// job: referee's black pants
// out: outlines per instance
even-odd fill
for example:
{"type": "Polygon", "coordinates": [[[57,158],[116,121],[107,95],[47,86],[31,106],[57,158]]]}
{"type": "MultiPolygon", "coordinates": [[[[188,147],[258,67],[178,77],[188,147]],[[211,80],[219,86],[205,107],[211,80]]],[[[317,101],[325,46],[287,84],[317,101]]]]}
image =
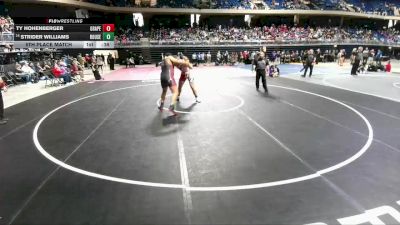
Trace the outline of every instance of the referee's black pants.
{"type": "Polygon", "coordinates": [[[259,87],[259,81],[261,77],[262,83],[264,90],[267,90],[266,81],[266,73],[265,69],[261,69],[263,70],[256,70],[256,87],[258,91],[259,87]]]}
{"type": "Polygon", "coordinates": [[[307,73],[308,69],[310,69],[309,77],[313,76],[312,75],[313,69],[313,65],[311,64],[307,64],[306,62],[305,67],[304,73],[303,77],[305,77],[307,73]]]}
{"type": "Polygon", "coordinates": [[[1,91],[0,92],[0,120],[4,118],[4,108],[3,99],[1,91]]]}
{"type": "Polygon", "coordinates": [[[360,63],[360,60],[356,61],[355,61],[352,66],[351,73],[351,75],[357,75],[357,71],[359,67],[360,63]]]}

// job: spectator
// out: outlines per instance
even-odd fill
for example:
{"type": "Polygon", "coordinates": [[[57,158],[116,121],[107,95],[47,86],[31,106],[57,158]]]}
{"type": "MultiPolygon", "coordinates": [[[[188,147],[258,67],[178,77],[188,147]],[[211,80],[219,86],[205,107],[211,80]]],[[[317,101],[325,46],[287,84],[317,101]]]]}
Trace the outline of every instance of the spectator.
{"type": "Polygon", "coordinates": [[[376,57],[375,55],[375,60],[379,63],[381,63],[382,53],[383,52],[379,49],[377,52],[376,57]]]}
{"type": "Polygon", "coordinates": [[[197,59],[196,64],[199,65],[200,65],[200,64],[202,61],[201,57],[201,53],[197,53],[196,58],[197,59]]]}
{"type": "Polygon", "coordinates": [[[201,63],[205,63],[205,55],[203,51],[201,54],[200,52],[200,57],[201,63]]]}
{"type": "Polygon", "coordinates": [[[100,56],[104,65],[107,66],[107,60],[106,62],[105,57],[102,53],[100,56]]]}
{"type": "Polygon", "coordinates": [[[277,65],[281,64],[281,53],[279,50],[276,55],[276,58],[275,65],[277,65]]]}
{"type": "Polygon", "coordinates": [[[272,65],[270,68],[269,72],[269,76],[272,77],[279,77],[280,75],[280,71],[277,65],[272,65]]]}
{"type": "Polygon", "coordinates": [[[366,60],[364,56],[365,54],[368,55],[368,52],[365,52],[363,48],[363,47],[360,46],[358,49],[358,57],[360,61],[359,63],[359,67],[357,71],[358,72],[360,72],[364,73],[365,71],[366,60]]]}
{"type": "Polygon", "coordinates": [[[195,64],[196,67],[198,65],[197,60],[197,56],[195,52],[192,54],[192,62],[196,63],[195,64]]]}
{"type": "Polygon", "coordinates": [[[223,56],[223,62],[224,64],[228,64],[230,57],[229,56],[229,52],[227,51],[226,50],[223,56]]]}
{"type": "Polygon", "coordinates": [[[343,49],[341,50],[340,50],[337,57],[338,57],[338,62],[339,66],[343,66],[345,59],[345,54],[343,49]]]}
{"type": "Polygon", "coordinates": [[[97,55],[96,58],[96,62],[95,60],[97,67],[98,65],[98,69],[101,70],[101,74],[103,74],[103,65],[104,63],[103,58],[104,56],[97,55]]]}
{"type": "Polygon", "coordinates": [[[104,80],[101,76],[97,65],[93,65],[92,67],[92,71],[95,78],[95,80],[104,80]]]}
{"type": "Polygon", "coordinates": [[[85,58],[84,56],[85,62],[85,68],[87,68],[91,67],[92,63],[92,57],[89,56],[89,54],[85,54],[85,58]]]}
{"type": "Polygon", "coordinates": [[[126,68],[131,67],[131,66],[135,67],[135,61],[133,57],[130,57],[126,59],[126,68]]]}
{"type": "Polygon", "coordinates": [[[21,64],[17,63],[16,62],[15,69],[15,75],[22,78],[25,82],[26,84],[28,83],[32,83],[32,79],[31,75],[23,70],[22,71],[22,67],[21,64]]]}
{"type": "Polygon", "coordinates": [[[31,82],[37,83],[38,81],[38,76],[35,72],[35,70],[30,66],[33,66],[33,63],[27,64],[29,63],[25,61],[21,63],[22,65],[21,69],[24,73],[29,75],[31,80],[31,82]]]}
{"type": "Polygon", "coordinates": [[[386,65],[385,70],[385,71],[389,73],[391,73],[391,67],[392,69],[390,59],[386,65]]]}
{"type": "Polygon", "coordinates": [[[357,71],[360,65],[360,62],[362,62],[362,48],[360,53],[357,49],[353,49],[352,54],[351,60],[352,64],[351,75],[357,75],[357,71]]]}
{"type": "Polygon", "coordinates": [[[206,56],[207,60],[207,64],[210,64],[211,62],[211,55],[210,51],[209,51],[206,56]]]}
{"type": "Polygon", "coordinates": [[[110,67],[110,70],[114,70],[115,59],[113,55],[113,54],[110,53],[108,56],[107,60],[110,67]]]}
{"type": "Polygon", "coordinates": [[[52,66],[51,68],[51,63],[47,61],[47,63],[45,60],[44,65],[44,67],[42,67],[46,70],[51,70],[52,66]]]}
{"type": "Polygon", "coordinates": [[[80,81],[84,81],[84,73],[83,69],[79,66],[79,61],[78,63],[77,59],[75,59],[72,61],[71,68],[71,76],[75,78],[75,77],[79,76],[80,77],[80,81]]]}
{"type": "Polygon", "coordinates": [[[80,65],[85,67],[85,58],[83,57],[82,56],[80,52],[77,57],[77,59],[80,65]]]}
{"type": "Polygon", "coordinates": [[[63,62],[59,61],[55,61],[52,71],[52,72],[56,78],[62,78],[63,80],[63,84],[66,84],[71,82],[72,81],[70,76],[67,72],[66,68],[64,67],[63,62]]]}
{"type": "Polygon", "coordinates": [[[221,51],[218,51],[216,57],[216,65],[220,65],[222,62],[222,56],[220,52],[221,51]]]}
{"type": "Polygon", "coordinates": [[[40,63],[41,62],[37,62],[34,66],[35,67],[33,67],[36,74],[38,74],[39,78],[44,77],[44,73],[43,73],[46,69],[41,66],[40,63]]]}
{"type": "Polygon", "coordinates": [[[0,76],[0,125],[3,125],[7,123],[9,119],[5,118],[4,113],[4,106],[2,94],[3,89],[5,91],[7,87],[6,87],[5,83],[1,78],[0,76]]]}

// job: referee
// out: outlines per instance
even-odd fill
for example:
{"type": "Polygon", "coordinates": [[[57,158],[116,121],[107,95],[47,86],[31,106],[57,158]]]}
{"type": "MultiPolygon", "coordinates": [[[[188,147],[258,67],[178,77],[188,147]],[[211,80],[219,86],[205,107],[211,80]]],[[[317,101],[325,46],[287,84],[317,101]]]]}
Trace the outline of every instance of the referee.
{"type": "Polygon", "coordinates": [[[312,75],[314,65],[316,61],[316,59],[314,55],[314,51],[311,49],[310,49],[305,56],[305,61],[304,68],[305,70],[303,75],[302,76],[302,77],[306,77],[306,75],[309,68],[310,70],[309,77],[313,76],[312,75]]]}
{"type": "Polygon", "coordinates": [[[265,90],[265,93],[268,93],[268,89],[266,83],[266,71],[268,68],[268,62],[269,61],[265,60],[265,56],[263,52],[261,52],[254,58],[254,62],[256,73],[256,86],[257,92],[259,89],[259,82],[260,78],[261,78],[264,90],[265,90]]]}

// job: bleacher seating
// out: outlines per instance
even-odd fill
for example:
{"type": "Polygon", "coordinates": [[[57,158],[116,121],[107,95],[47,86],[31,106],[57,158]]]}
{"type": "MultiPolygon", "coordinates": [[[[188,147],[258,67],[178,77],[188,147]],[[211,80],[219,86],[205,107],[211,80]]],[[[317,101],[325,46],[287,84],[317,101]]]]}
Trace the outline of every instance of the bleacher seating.
{"type": "Polygon", "coordinates": [[[357,12],[363,12],[372,14],[387,15],[393,15],[394,13],[392,9],[394,7],[400,8],[400,1],[396,0],[387,0],[383,1],[377,0],[348,0],[347,2],[348,4],[353,6],[357,12]]]}
{"type": "Polygon", "coordinates": [[[158,0],[157,3],[157,7],[162,8],[166,8],[164,7],[171,8],[192,8],[194,7],[193,0],[158,0]]]}
{"type": "MultiPolygon", "coordinates": [[[[400,0],[309,0],[305,1],[301,0],[260,0],[265,2],[266,7],[260,7],[262,8],[255,7],[251,0],[210,0],[211,8],[220,9],[274,9],[291,10],[295,9],[310,10],[339,10],[382,15],[398,15],[398,10],[400,7],[400,0]]],[[[194,4],[199,1],[191,0],[153,0],[157,3],[151,7],[164,8],[197,8],[199,5],[194,4]]],[[[126,6],[129,7],[134,5],[133,1],[129,0],[84,0],[88,2],[109,6],[118,6],[122,7],[126,6]]]]}
{"type": "Polygon", "coordinates": [[[250,3],[249,2],[251,1],[247,0],[243,1],[244,0],[219,0],[215,1],[215,8],[228,9],[235,9],[233,8],[240,9],[251,9],[250,3]]]}
{"type": "Polygon", "coordinates": [[[199,28],[186,28],[176,29],[168,28],[154,29],[149,32],[142,32],[138,30],[133,31],[122,31],[115,38],[116,45],[132,45],[139,44],[140,38],[149,38],[150,44],[157,45],[167,45],[198,44],[205,45],[243,43],[267,43],[271,44],[276,43],[343,43],[392,44],[400,45],[400,32],[394,29],[378,30],[370,30],[362,28],[314,27],[289,27],[285,25],[273,26],[269,27],[237,28],[203,29],[199,28]]]}

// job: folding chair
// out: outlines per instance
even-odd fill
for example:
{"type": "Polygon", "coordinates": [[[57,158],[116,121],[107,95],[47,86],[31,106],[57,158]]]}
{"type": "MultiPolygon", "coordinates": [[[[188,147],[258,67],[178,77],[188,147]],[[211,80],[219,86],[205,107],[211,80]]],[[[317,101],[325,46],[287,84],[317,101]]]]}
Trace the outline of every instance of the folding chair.
{"type": "Polygon", "coordinates": [[[60,78],[55,77],[55,75],[51,72],[53,71],[47,71],[43,72],[46,77],[45,89],[47,87],[53,87],[61,85],[63,83],[60,79],[60,78]],[[48,83],[49,81],[49,85],[48,83]]]}
{"type": "Polygon", "coordinates": [[[8,81],[14,85],[17,85],[18,83],[12,79],[13,78],[8,75],[9,74],[4,74],[4,75],[8,81]]]}
{"type": "Polygon", "coordinates": [[[4,65],[1,65],[0,68],[0,75],[1,79],[5,82],[7,86],[13,86],[14,84],[14,82],[7,76],[6,75],[4,67],[4,65]]]}
{"type": "Polygon", "coordinates": [[[76,72],[72,71],[69,67],[68,72],[70,74],[71,80],[75,83],[79,83],[80,81],[80,76],[78,72],[76,72]]]}
{"type": "Polygon", "coordinates": [[[48,87],[54,86],[54,77],[51,72],[52,71],[44,71],[43,73],[45,77],[45,88],[48,87]],[[48,83],[49,81],[49,85],[48,83]]]}
{"type": "Polygon", "coordinates": [[[21,77],[17,76],[14,72],[10,71],[8,72],[7,73],[7,74],[13,81],[14,82],[16,83],[14,84],[25,83],[25,82],[21,77]]]}
{"type": "Polygon", "coordinates": [[[71,78],[74,83],[79,83],[80,82],[80,78],[79,75],[72,75],[71,73],[71,78]]]}
{"type": "Polygon", "coordinates": [[[64,84],[64,80],[60,77],[56,77],[51,70],[51,73],[54,78],[54,82],[55,86],[63,85],[64,84]]]}
{"type": "Polygon", "coordinates": [[[12,79],[10,79],[5,75],[3,75],[2,77],[1,75],[1,79],[6,83],[8,87],[14,86],[14,81],[13,83],[12,79]]]}

